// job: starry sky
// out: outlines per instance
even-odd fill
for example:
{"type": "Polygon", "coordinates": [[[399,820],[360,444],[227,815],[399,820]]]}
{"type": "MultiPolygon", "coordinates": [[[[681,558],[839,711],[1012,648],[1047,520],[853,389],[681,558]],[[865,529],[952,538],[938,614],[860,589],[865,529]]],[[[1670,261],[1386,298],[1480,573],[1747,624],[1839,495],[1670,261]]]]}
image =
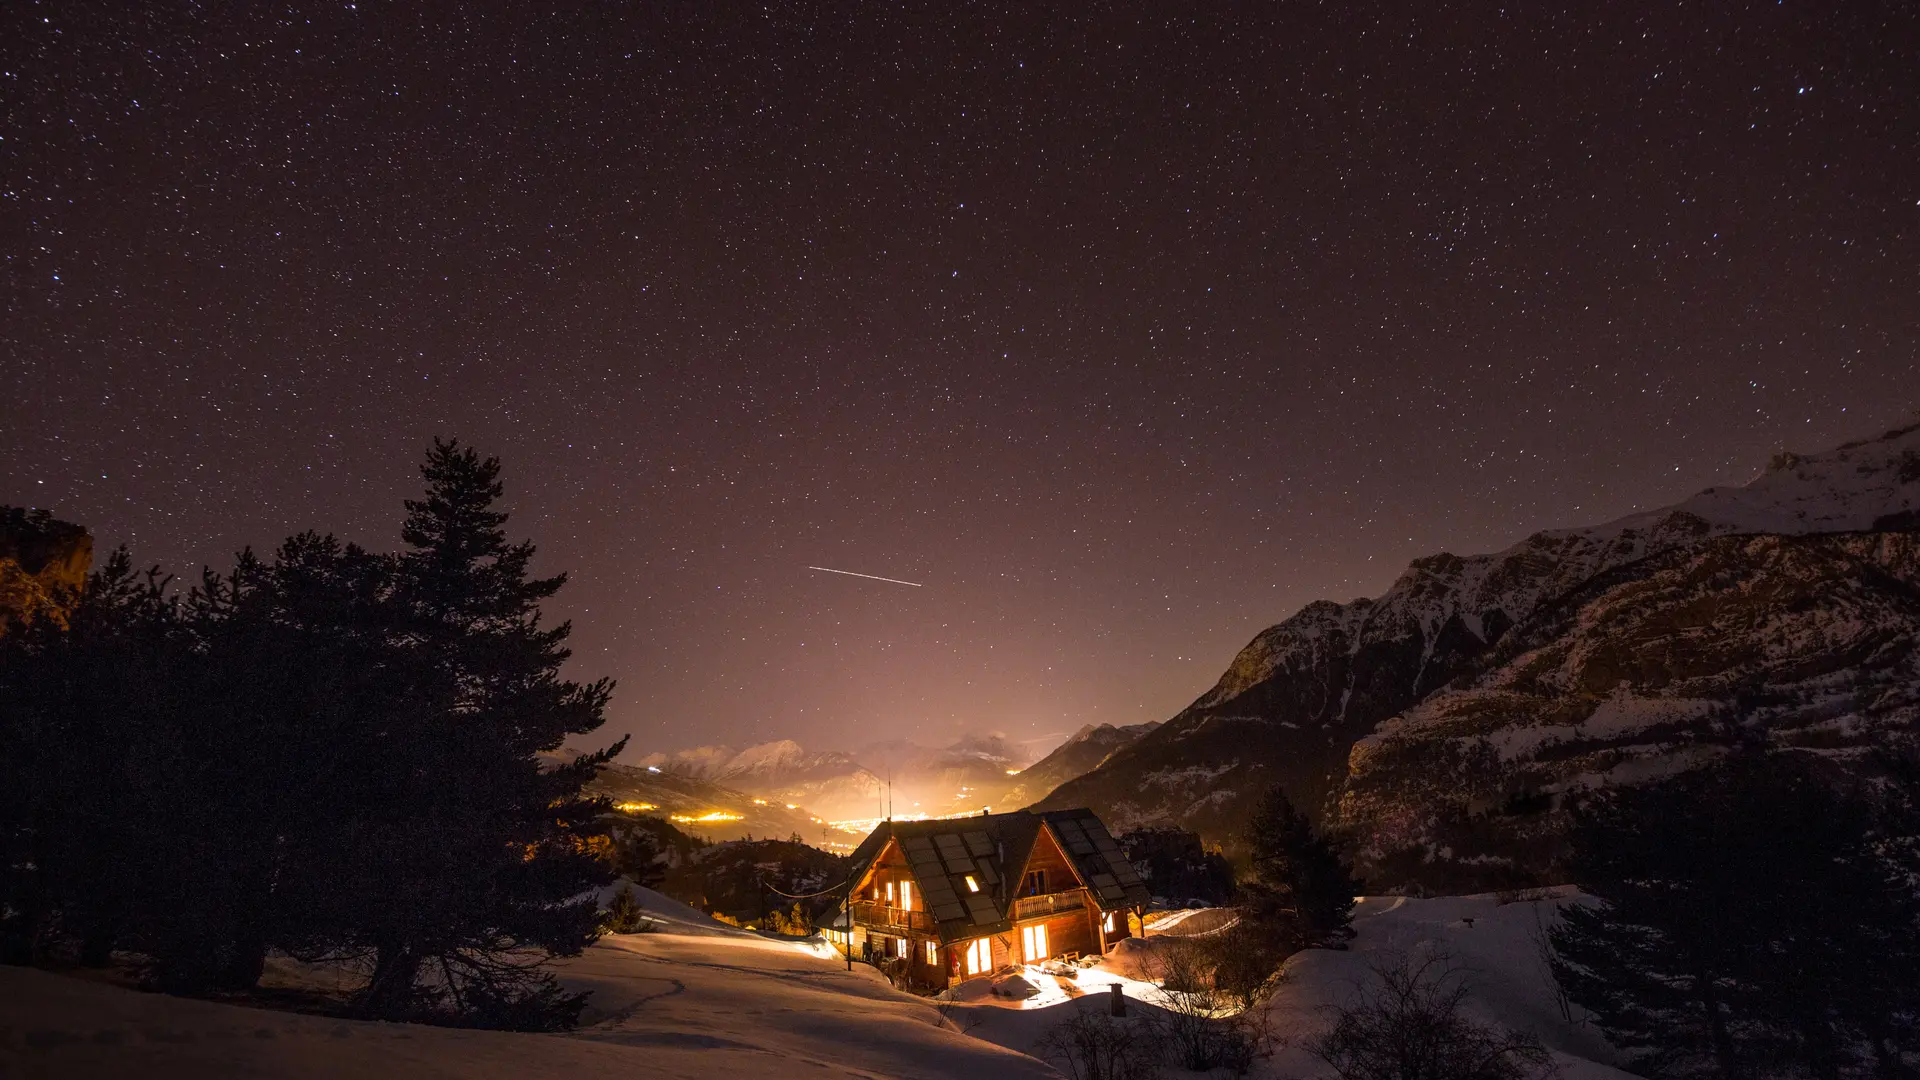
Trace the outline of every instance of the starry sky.
{"type": "Polygon", "coordinates": [[[1911,3],[1517,4],[1008,5],[176,3],[12,2],[0,6],[0,502],[44,506],[179,572],[311,527],[391,549],[429,439],[453,435],[504,458],[514,530],[572,578],[552,612],[575,620],[576,673],[619,680],[608,732],[633,732],[631,752],[790,737],[817,748],[996,731],[1039,748],[1081,724],[1165,719],[1207,688],[1251,635],[1314,600],[1376,594],[1416,555],[1498,549],[1539,528],[1598,521],[1753,475],[1769,455],[1875,433],[1920,413],[1920,11],[1911,3]],[[812,565],[901,578],[920,588],[809,571],[812,565]]]}

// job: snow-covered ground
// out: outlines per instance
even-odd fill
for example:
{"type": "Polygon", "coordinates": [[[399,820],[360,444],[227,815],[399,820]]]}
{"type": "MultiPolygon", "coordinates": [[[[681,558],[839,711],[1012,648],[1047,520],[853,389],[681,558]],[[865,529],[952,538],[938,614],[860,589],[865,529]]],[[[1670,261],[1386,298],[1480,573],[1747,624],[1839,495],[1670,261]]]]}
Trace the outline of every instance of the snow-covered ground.
{"type": "MultiPolygon", "coordinates": [[[[1295,955],[1286,966],[1286,976],[1271,1002],[1272,1026],[1285,1043],[1252,1074],[1264,1080],[1325,1077],[1329,1070],[1302,1047],[1329,1023],[1332,1008],[1350,1002],[1374,980],[1372,966],[1444,954],[1469,991],[1463,1008],[1472,1019],[1535,1034],[1552,1052],[1565,1080],[1621,1080],[1632,1075],[1605,1064],[1616,1057],[1596,1030],[1563,1017],[1538,942],[1574,890],[1561,889],[1544,899],[1503,904],[1491,895],[1428,900],[1379,896],[1363,900],[1354,913],[1355,938],[1346,951],[1312,950],[1295,955]]],[[[1065,978],[1026,968],[1022,977],[1041,991],[1024,1001],[972,994],[953,1013],[953,1021],[974,1035],[1026,1053],[1034,1053],[1045,1031],[1070,1009],[1107,1010],[1107,985],[1121,983],[1132,1015],[1152,1015],[1161,995],[1150,981],[1152,951],[1163,939],[1129,940],[1100,963],[1065,978]]],[[[1169,1069],[1169,1078],[1189,1075],[1169,1069]]]]}
{"type": "Polygon", "coordinates": [[[295,1078],[408,1077],[483,1080],[578,1080],[589,1077],[657,1077],[689,1080],[900,1077],[930,1080],[1054,1077],[1055,1072],[1033,1059],[943,1026],[933,1005],[892,989],[875,970],[829,957],[824,947],[772,940],[727,928],[655,894],[642,901],[666,916],[660,932],[609,937],[561,967],[568,983],[595,991],[580,1029],[567,1035],[501,1033],[341,1020],[139,993],[103,982],[0,966],[0,1076],[31,1078],[139,1077],[143,1080],[203,1080],[238,1076],[295,1078]]]}
{"type": "MultiPolygon", "coordinates": [[[[1615,1080],[1633,1075],[1604,1064],[1616,1058],[1599,1033],[1588,1025],[1564,1019],[1538,939],[1574,891],[1561,888],[1549,899],[1502,904],[1492,896],[1434,898],[1368,897],[1354,913],[1355,937],[1346,951],[1312,950],[1295,955],[1285,967],[1286,978],[1272,1001],[1278,1028],[1300,1040],[1323,1028],[1330,1008],[1350,1000],[1373,979],[1372,965],[1445,954],[1469,991],[1463,1008],[1472,1019],[1534,1034],[1552,1051],[1566,1080],[1615,1080]]],[[[1311,1056],[1296,1047],[1278,1053],[1269,1068],[1272,1076],[1317,1076],[1323,1072],[1311,1056]]]]}
{"type": "MultiPolygon", "coordinates": [[[[1048,1028],[1076,1009],[1106,1010],[1109,984],[1122,983],[1132,1016],[1152,1015],[1157,991],[1141,978],[1154,941],[1132,942],[1103,964],[1054,976],[1029,968],[1020,974],[1039,991],[1020,1000],[970,993],[945,1009],[894,990],[871,968],[847,966],[821,945],[770,939],[722,925],[654,893],[642,898],[661,920],[659,932],[610,937],[561,967],[568,983],[595,991],[580,1030],[566,1035],[500,1033],[342,1020],[140,993],[97,980],[0,967],[0,1075],[37,1078],[140,1077],[145,1080],[239,1076],[313,1078],[356,1075],[531,1080],[621,1075],[675,1078],[1014,1078],[1058,1075],[1031,1056],[1048,1028]]],[[[1329,1007],[1352,997],[1369,977],[1369,963],[1443,950],[1466,975],[1472,1015],[1534,1033],[1554,1050],[1568,1080],[1612,1080],[1626,1075],[1597,1062],[1612,1058],[1595,1031],[1562,1019],[1534,941],[1559,900],[1500,904],[1490,896],[1425,900],[1369,898],[1356,911],[1354,947],[1347,951],[1313,951],[1296,956],[1273,1003],[1276,1028],[1304,1040],[1326,1023],[1329,1007]]],[[[1255,1075],[1274,1078],[1319,1076],[1318,1064],[1298,1047],[1283,1049],[1255,1075]]]]}

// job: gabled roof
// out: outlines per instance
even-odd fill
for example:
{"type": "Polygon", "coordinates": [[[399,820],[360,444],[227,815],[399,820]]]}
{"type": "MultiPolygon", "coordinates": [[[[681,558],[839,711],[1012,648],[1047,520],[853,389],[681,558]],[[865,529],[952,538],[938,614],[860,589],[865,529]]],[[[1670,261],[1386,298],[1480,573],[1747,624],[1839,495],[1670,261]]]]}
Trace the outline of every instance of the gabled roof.
{"type": "Polygon", "coordinates": [[[1091,810],[1080,808],[1039,813],[1102,910],[1146,905],[1151,900],[1149,891],[1104,825],[1091,810]]]}
{"type": "Polygon", "coordinates": [[[1050,831],[1099,906],[1106,910],[1146,905],[1149,892],[1097,817],[1087,809],[1034,813],[1026,811],[939,820],[883,823],[854,851],[851,871],[856,881],[863,880],[891,843],[896,841],[945,942],[1010,930],[1009,913],[1017,883],[1014,879],[1025,867],[1043,827],[1050,831]],[[972,876],[981,889],[977,893],[967,887],[966,878],[972,876]]]}

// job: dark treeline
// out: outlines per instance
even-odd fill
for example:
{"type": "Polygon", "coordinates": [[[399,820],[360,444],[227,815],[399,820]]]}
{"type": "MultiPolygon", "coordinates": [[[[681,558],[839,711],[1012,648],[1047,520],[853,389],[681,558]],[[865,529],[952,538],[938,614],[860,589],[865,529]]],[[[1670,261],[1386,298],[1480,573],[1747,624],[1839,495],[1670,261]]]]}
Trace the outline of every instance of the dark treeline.
{"type": "Polygon", "coordinates": [[[1344,948],[1357,898],[1363,888],[1334,844],[1311,827],[1307,817],[1295,808],[1279,786],[1269,789],[1256,804],[1241,837],[1249,856],[1250,876],[1239,883],[1240,922],[1214,942],[1217,955],[1216,984],[1249,1001],[1269,988],[1285,959],[1302,949],[1320,947],[1344,948]]]}
{"type": "Polygon", "coordinates": [[[839,905],[848,868],[848,857],[810,846],[795,835],[786,840],[748,838],[714,843],[689,836],[656,816],[617,814],[611,833],[613,866],[623,877],[693,907],[736,924],[791,934],[806,934],[839,905]]]}
{"type": "Polygon", "coordinates": [[[507,541],[497,461],[439,442],[425,463],[426,497],[408,503],[399,554],[374,553],[317,533],[290,537],[269,559],[242,552],[233,567],[179,591],[117,551],[72,601],[64,627],[51,618],[8,627],[0,640],[0,943],[9,962],[132,960],[153,987],[178,992],[243,991],[257,984],[270,949],[308,961],[356,964],[367,976],[355,1005],[367,1015],[537,1029],[572,1024],[585,997],[566,993],[542,966],[548,955],[573,955],[593,939],[599,914],[593,891],[609,881],[600,800],[582,797],[582,786],[621,746],[555,766],[538,756],[600,726],[611,685],[560,679],[569,627],[542,625],[539,607],[565,580],[529,576],[532,545],[507,541]]]}
{"type": "Polygon", "coordinates": [[[1196,901],[1219,906],[1229,902],[1236,896],[1235,874],[1227,859],[1216,850],[1207,850],[1198,834],[1170,826],[1149,826],[1123,833],[1115,838],[1125,855],[1154,895],[1178,903],[1196,901]]]}
{"type": "MultiPolygon", "coordinates": [[[[1920,1058],[1920,753],[1912,744],[1888,746],[1874,760],[1837,762],[1804,751],[1770,748],[1762,735],[1730,719],[1723,757],[1692,771],[1643,785],[1602,788],[1576,797],[1568,809],[1569,874],[1585,896],[1565,905],[1548,938],[1549,959],[1568,1020],[1597,1026],[1642,1076],[1706,1080],[1916,1080],[1920,1058]]],[[[1360,883],[1351,877],[1338,853],[1275,788],[1260,801],[1243,834],[1253,874],[1239,883],[1238,923],[1202,944],[1213,986],[1247,1002],[1264,996],[1284,958],[1304,948],[1343,946],[1360,883]]],[[[1506,1039],[1461,1018],[1462,974],[1435,960],[1424,967],[1376,968],[1381,981],[1354,1006],[1336,1010],[1335,1036],[1308,1047],[1346,1076],[1532,1076],[1545,1070],[1546,1053],[1532,1037],[1506,1039]],[[1448,1063],[1464,1054],[1480,1064],[1476,1072],[1448,1063]]]]}
{"type": "Polygon", "coordinates": [[[1807,754],[1740,745],[1722,763],[1657,784],[1601,792],[1576,810],[1573,837],[1575,879],[1594,901],[1569,906],[1552,936],[1555,974],[1567,995],[1650,1077],[1913,1078],[1920,1041],[1920,865],[1920,771],[1911,755],[1886,753],[1872,781],[1807,754]]]}

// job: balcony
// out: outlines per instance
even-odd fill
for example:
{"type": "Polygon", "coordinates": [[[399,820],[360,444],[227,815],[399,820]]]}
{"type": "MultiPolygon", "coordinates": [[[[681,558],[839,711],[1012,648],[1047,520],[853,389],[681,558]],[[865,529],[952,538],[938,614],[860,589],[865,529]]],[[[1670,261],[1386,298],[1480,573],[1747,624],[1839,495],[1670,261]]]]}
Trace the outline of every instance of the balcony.
{"type": "Polygon", "coordinates": [[[937,929],[930,912],[892,907],[877,901],[856,901],[851,905],[854,924],[868,927],[918,931],[931,933],[937,929]]]}
{"type": "Polygon", "coordinates": [[[1017,921],[1065,912],[1081,911],[1085,909],[1084,890],[1076,889],[1069,891],[1043,894],[1019,898],[1015,902],[1012,920],[1017,921]]]}

